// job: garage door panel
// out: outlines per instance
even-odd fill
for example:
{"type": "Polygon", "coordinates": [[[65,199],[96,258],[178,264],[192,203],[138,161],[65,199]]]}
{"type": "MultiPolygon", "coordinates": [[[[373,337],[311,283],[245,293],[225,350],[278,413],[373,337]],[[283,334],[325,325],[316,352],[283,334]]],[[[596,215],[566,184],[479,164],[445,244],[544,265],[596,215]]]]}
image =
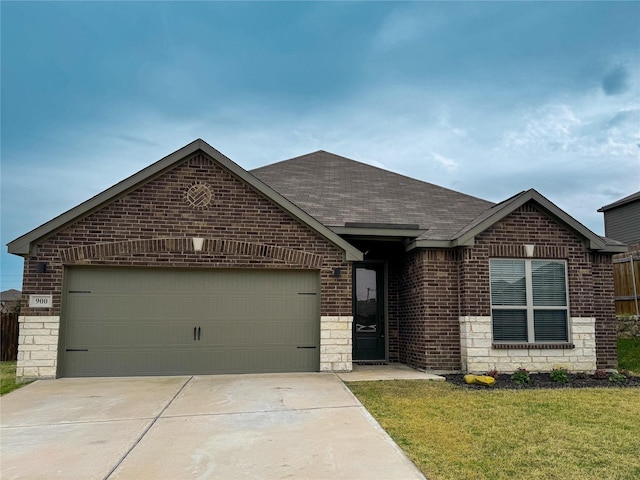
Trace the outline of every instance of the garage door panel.
{"type": "Polygon", "coordinates": [[[319,277],[317,272],[305,271],[182,270],[152,269],[80,268],[66,271],[67,291],[63,306],[64,337],[65,351],[62,363],[62,374],[68,376],[204,374],[208,373],[314,371],[319,370],[319,277]]]}
{"type": "Polygon", "coordinates": [[[313,350],[297,349],[276,346],[261,349],[258,356],[252,347],[248,346],[244,348],[228,347],[216,349],[198,351],[194,368],[194,373],[198,374],[243,373],[265,373],[313,371],[317,364],[313,350]],[[203,370],[202,365],[207,367],[203,370]]]}
{"type": "Polygon", "coordinates": [[[202,332],[202,341],[206,343],[219,346],[232,345],[241,346],[267,344],[274,345],[292,345],[296,347],[302,345],[315,345],[317,340],[315,332],[313,328],[301,322],[283,321],[268,321],[236,320],[232,323],[226,324],[221,323],[202,332]]]}

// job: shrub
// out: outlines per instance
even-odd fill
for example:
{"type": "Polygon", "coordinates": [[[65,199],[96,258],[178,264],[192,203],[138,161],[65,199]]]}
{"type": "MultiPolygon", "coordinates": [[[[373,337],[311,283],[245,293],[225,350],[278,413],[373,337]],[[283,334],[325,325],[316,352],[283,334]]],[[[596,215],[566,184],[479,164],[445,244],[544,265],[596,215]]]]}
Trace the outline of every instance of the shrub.
{"type": "Polygon", "coordinates": [[[523,385],[531,383],[531,378],[529,372],[523,368],[518,368],[516,372],[511,375],[511,379],[515,384],[519,385],[523,385]]]}
{"type": "Polygon", "coordinates": [[[621,373],[614,373],[609,377],[609,381],[615,384],[623,384],[627,382],[628,380],[627,376],[626,376],[621,373]]]}
{"type": "Polygon", "coordinates": [[[594,371],[593,378],[600,380],[608,378],[609,375],[608,374],[606,370],[602,369],[598,369],[594,371]]]}
{"type": "Polygon", "coordinates": [[[496,379],[500,376],[500,374],[497,369],[493,369],[489,371],[488,371],[486,375],[496,379]]]}
{"type": "Polygon", "coordinates": [[[550,375],[551,379],[555,382],[562,383],[567,383],[568,381],[568,370],[562,367],[558,367],[551,370],[550,375]]]}

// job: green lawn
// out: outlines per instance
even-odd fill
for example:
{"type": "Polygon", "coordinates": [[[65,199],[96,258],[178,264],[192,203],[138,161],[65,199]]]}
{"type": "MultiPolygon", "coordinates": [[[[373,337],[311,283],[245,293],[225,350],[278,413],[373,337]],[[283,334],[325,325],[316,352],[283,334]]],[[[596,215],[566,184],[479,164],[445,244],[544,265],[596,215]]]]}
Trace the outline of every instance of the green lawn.
{"type": "Polygon", "coordinates": [[[429,479],[479,480],[553,479],[571,480],[640,479],[640,389],[632,388],[537,390],[468,390],[442,382],[415,381],[350,382],[349,387],[368,410],[429,479]]]}
{"type": "Polygon", "coordinates": [[[618,350],[619,370],[627,370],[640,376],[640,339],[636,339],[630,338],[624,339],[618,338],[618,350]]]}
{"type": "Polygon", "coordinates": [[[25,384],[16,384],[16,379],[15,375],[16,371],[16,361],[4,361],[0,363],[0,395],[3,395],[23,386],[25,384]]]}

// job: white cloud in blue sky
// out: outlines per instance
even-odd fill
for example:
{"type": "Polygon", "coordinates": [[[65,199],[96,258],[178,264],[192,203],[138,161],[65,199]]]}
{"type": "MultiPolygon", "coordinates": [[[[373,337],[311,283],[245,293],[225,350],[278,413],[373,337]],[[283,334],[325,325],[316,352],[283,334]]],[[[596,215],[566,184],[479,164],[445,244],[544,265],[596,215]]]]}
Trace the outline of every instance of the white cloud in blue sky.
{"type": "MultiPolygon", "coordinates": [[[[2,241],[3,245],[197,138],[202,138],[247,169],[323,149],[496,202],[525,189],[535,188],[595,232],[603,234],[603,219],[596,209],[640,189],[640,2],[318,2],[1,2],[2,92],[2,241]]],[[[6,253],[2,252],[2,288],[20,288],[22,260],[6,253]]]]}

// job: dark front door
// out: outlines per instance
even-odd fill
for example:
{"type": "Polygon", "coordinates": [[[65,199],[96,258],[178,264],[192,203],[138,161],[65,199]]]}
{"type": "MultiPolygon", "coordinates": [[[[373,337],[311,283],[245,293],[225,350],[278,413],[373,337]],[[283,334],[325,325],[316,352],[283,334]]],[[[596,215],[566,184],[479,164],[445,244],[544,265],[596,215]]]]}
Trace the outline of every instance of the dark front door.
{"type": "Polygon", "coordinates": [[[385,360],[385,353],[384,288],[384,263],[368,263],[366,264],[356,264],[354,279],[354,295],[353,352],[353,360],[385,360]]]}

